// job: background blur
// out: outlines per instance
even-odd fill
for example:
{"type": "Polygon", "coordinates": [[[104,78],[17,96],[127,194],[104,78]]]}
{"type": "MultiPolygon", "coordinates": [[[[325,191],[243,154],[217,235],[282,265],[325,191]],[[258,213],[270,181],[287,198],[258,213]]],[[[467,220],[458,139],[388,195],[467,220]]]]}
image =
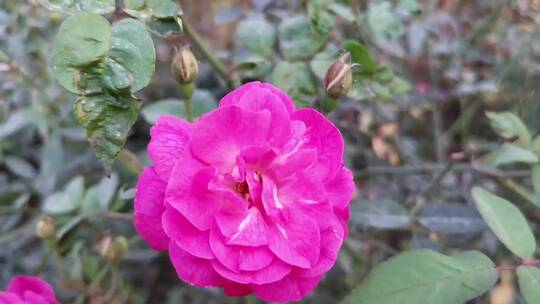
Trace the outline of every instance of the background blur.
{"type": "MultiPolygon", "coordinates": [[[[474,209],[469,192],[471,186],[481,184],[511,199],[525,213],[534,232],[539,230],[540,209],[529,202],[523,188],[531,187],[530,172],[525,166],[507,165],[497,169],[482,166],[482,157],[497,148],[502,141],[491,129],[485,111],[509,110],[521,116],[533,134],[539,132],[540,30],[540,0],[364,0],[338,1],[200,0],[180,2],[185,20],[198,32],[215,55],[224,60],[227,71],[246,81],[258,79],[272,82],[286,91],[301,105],[313,105],[322,91],[322,78],[344,39],[360,40],[388,70],[385,79],[369,78],[357,82],[330,117],[346,137],[346,161],[355,174],[358,192],[351,206],[352,215],[349,235],[336,265],[305,303],[336,303],[362,281],[373,266],[399,252],[414,248],[429,248],[446,253],[475,248],[489,255],[498,266],[513,262],[510,253],[500,245],[474,209]],[[262,46],[252,45],[250,32],[261,28],[262,46]]],[[[165,255],[153,252],[135,235],[130,217],[138,159],[116,162],[109,179],[86,139],[83,128],[76,123],[71,110],[75,97],[63,89],[51,78],[50,57],[53,40],[64,15],[46,10],[36,0],[22,1],[1,0],[0,5],[0,290],[14,274],[36,274],[50,280],[64,302],[119,303],[258,303],[255,298],[235,299],[223,297],[219,290],[192,288],[180,282],[165,255]],[[86,299],[70,288],[62,288],[52,261],[55,257],[64,260],[71,282],[94,282],[105,264],[99,253],[100,243],[119,234],[128,238],[130,248],[124,259],[102,280],[111,280],[86,299]],[[59,226],[61,256],[54,256],[34,234],[35,223],[42,213],[53,215],[59,226]]],[[[181,34],[163,38],[154,36],[157,56],[156,74],[151,84],[138,95],[143,101],[142,114],[130,133],[127,144],[145,166],[149,162],[145,151],[150,126],[161,113],[184,114],[169,67],[175,46],[186,40],[181,34]]],[[[201,57],[194,112],[201,114],[215,107],[218,100],[228,91],[227,85],[201,57]]],[[[513,273],[502,273],[502,278],[492,292],[470,303],[522,303],[513,273]]]]}

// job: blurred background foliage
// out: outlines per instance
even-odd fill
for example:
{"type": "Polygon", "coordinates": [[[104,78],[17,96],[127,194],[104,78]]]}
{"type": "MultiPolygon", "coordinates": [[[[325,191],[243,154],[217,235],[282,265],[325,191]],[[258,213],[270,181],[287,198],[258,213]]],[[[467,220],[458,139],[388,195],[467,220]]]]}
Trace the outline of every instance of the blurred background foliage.
{"type": "MultiPolygon", "coordinates": [[[[206,61],[203,50],[193,50],[201,61],[197,88],[193,100],[195,117],[215,108],[220,97],[240,81],[261,80],[272,82],[293,97],[298,106],[319,106],[325,72],[343,50],[351,51],[355,77],[352,89],[330,116],[346,137],[346,161],[355,174],[358,191],[352,203],[350,233],[336,265],[305,303],[336,303],[362,281],[373,267],[394,254],[410,249],[427,248],[446,253],[475,248],[489,255],[498,266],[517,262],[487,228],[473,204],[469,189],[479,184],[508,198],[523,210],[533,231],[538,232],[540,186],[534,185],[529,164],[538,161],[538,150],[531,155],[501,144],[521,134],[503,133],[514,118],[487,117],[484,112],[511,111],[521,118],[531,135],[539,131],[540,112],[537,96],[540,73],[540,0],[352,0],[276,1],[262,0],[181,1],[184,31],[197,33],[214,56],[224,63],[221,72],[206,61]]],[[[127,13],[143,19],[153,35],[157,58],[155,75],[150,85],[136,95],[142,100],[141,115],[128,135],[126,152],[115,162],[109,177],[71,112],[76,97],[63,89],[54,81],[50,67],[52,44],[65,15],[45,9],[37,0],[0,2],[0,287],[16,273],[37,274],[51,280],[61,299],[69,303],[257,303],[256,298],[234,299],[224,297],[218,290],[193,288],[180,282],[165,256],[152,251],[135,234],[131,220],[133,189],[140,167],[149,163],[145,150],[150,126],[160,114],[186,115],[169,67],[176,45],[190,41],[189,35],[177,35],[180,27],[167,16],[157,21],[137,11],[116,10],[110,18],[117,20],[127,13]],[[44,213],[57,221],[59,241],[47,244],[36,237],[33,229],[44,213]],[[113,251],[124,252],[126,242],[129,248],[119,262],[113,251]],[[53,260],[60,260],[65,267],[57,269],[53,260]]],[[[493,291],[469,303],[522,303],[513,272],[503,272],[493,291]]]]}

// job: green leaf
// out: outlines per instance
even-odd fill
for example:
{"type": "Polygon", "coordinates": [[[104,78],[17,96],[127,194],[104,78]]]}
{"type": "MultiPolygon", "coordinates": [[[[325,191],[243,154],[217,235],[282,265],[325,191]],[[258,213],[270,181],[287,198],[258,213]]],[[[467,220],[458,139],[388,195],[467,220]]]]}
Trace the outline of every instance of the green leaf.
{"type": "Polygon", "coordinates": [[[531,150],[538,156],[540,157],[540,135],[537,135],[532,141],[530,145],[531,150]]]}
{"type": "Polygon", "coordinates": [[[321,35],[311,29],[310,20],[304,15],[297,15],[290,18],[287,18],[283,20],[279,27],[279,35],[280,47],[284,57],[289,61],[305,59],[317,53],[325,44],[328,36],[321,35]]]}
{"type": "Polygon", "coordinates": [[[531,258],[536,248],[536,241],[526,220],[520,210],[508,201],[485,190],[475,186],[472,190],[472,195],[476,203],[478,209],[482,217],[498,238],[507,248],[515,254],[523,258],[531,258]]]}
{"type": "Polygon", "coordinates": [[[43,204],[43,212],[50,214],[63,214],[71,212],[78,208],[82,200],[84,192],[84,180],[82,176],[77,176],[71,180],[62,192],[58,192],[54,193],[46,198],[43,204]]]}
{"type": "Polygon", "coordinates": [[[497,150],[490,153],[483,157],[480,161],[481,164],[485,164],[493,166],[499,166],[512,163],[529,163],[531,164],[538,163],[539,159],[533,152],[517,145],[508,143],[505,143],[497,150]]]}
{"type": "Polygon", "coordinates": [[[337,2],[333,2],[328,4],[328,9],[338,16],[349,22],[354,22],[356,18],[356,17],[350,5],[338,3],[337,2]]]}
{"type": "Polygon", "coordinates": [[[126,4],[125,12],[130,15],[144,22],[154,34],[162,37],[174,34],[179,34],[182,30],[182,23],[179,17],[180,12],[180,8],[176,2],[172,0],[125,0],[125,6],[126,4]]]}
{"type": "Polygon", "coordinates": [[[497,281],[498,276],[495,266],[489,258],[477,251],[467,251],[449,256],[443,255],[431,250],[418,250],[403,253],[377,266],[370,274],[367,279],[346,298],[343,303],[358,304],[411,304],[426,303],[449,304],[463,303],[484,293],[497,281]]]}
{"type": "Polygon", "coordinates": [[[358,42],[353,40],[345,40],[342,45],[341,48],[350,52],[351,54],[351,62],[354,64],[358,64],[361,66],[353,70],[355,74],[364,75],[370,75],[374,73],[377,69],[378,65],[376,61],[370,52],[365,46],[358,42]]]}
{"type": "Polygon", "coordinates": [[[532,184],[535,194],[536,199],[535,200],[536,205],[540,206],[540,165],[536,164],[535,163],[532,167],[531,174],[532,184]]]}
{"type": "Polygon", "coordinates": [[[57,35],[52,52],[52,68],[54,78],[66,89],[74,93],[84,93],[79,87],[79,83],[81,76],[81,70],[92,65],[96,65],[105,59],[110,45],[110,24],[104,17],[93,14],[82,14],[69,17],[62,24],[57,35]]]}
{"type": "Polygon", "coordinates": [[[154,67],[156,58],[152,39],[141,23],[132,19],[125,19],[113,25],[111,35],[111,47],[109,53],[109,58],[130,73],[133,79],[131,86],[131,91],[135,92],[145,87],[150,81],[154,73],[154,67]]]}
{"type": "Polygon", "coordinates": [[[285,91],[295,102],[298,107],[304,107],[309,105],[317,93],[317,89],[314,77],[308,65],[302,62],[294,62],[294,63],[283,61],[277,65],[272,73],[272,82],[278,87],[285,91]]]}
{"type": "Polygon", "coordinates": [[[277,34],[274,26],[263,18],[245,19],[239,23],[236,30],[236,34],[241,43],[252,52],[265,57],[271,55],[276,41],[277,34]]]}
{"type": "Polygon", "coordinates": [[[103,14],[107,14],[112,13],[115,9],[115,0],[39,0],[40,4],[47,8],[47,9],[62,12],[68,14],[74,14],[87,12],[88,13],[103,14]]]}
{"type": "Polygon", "coordinates": [[[336,20],[335,15],[331,13],[326,2],[328,1],[320,0],[312,0],[307,3],[307,10],[311,25],[312,29],[318,34],[322,36],[329,36],[335,24],[336,20]]]}
{"type": "Polygon", "coordinates": [[[531,266],[520,266],[517,270],[517,274],[521,293],[527,304],[536,304],[540,298],[540,271],[537,267],[531,266]]]}
{"type": "Polygon", "coordinates": [[[517,137],[521,140],[524,145],[529,145],[531,141],[531,136],[526,126],[518,116],[513,113],[509,112],[487,112],[486,114],[490,121],[490,124],[494,131],[502,137],[506,139],[511,139],[517,137]]]}
{"type": "Polygon", "coordinates": [[[127,137],[128,131],[137,119],[140,102],[128,93],[116,96],[103,94],[79,97],[75,103],[73,109],[74,114],[78,122],[86,129],[87,137],[91,144],[94,148],[97,156],[102,160],[107,168],[110,168],[114,159],[123,147],[127,137]]]}
{"type": "Polygon", "coordinates": [[[369,29],[375,36],[387,39],[394,39],[398,38],[404,34],[405,30],[403,25],[399,17],[396,13],[392,11],[392,4],[388,1],[381,1],[379,2],[372,2],[369,7],[366,18],[367,20],[367,24],[369,29]]]}

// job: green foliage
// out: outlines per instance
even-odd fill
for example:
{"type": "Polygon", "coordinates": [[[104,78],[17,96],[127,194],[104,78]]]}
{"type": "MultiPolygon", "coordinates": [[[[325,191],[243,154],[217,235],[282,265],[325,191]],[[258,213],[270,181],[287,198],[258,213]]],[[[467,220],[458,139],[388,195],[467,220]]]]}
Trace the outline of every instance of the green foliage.
{"type": "Polygon", "coordinates": [[[403,35],[405,32],[403,25],[401,21],[396,15],[393,11],[391,1],[381,1],[379,2],[371,3],[368,9],[366,18],[367,24],[371,32],[377,37],[389,39],[395,39],[403,35]]]}
{"type": "Polygon", "coordinates": [[[533,304],[537,303],[540,298],[540,269],[534,266],[520,266],[517,270],[518,281],[521,292],[527,304],[533,304]]]}
{"type": "Polygon", "coordinates": [[[309,105],[312,98],[317,92],[314,76],[312,74],[310,68],[306,63],[298,62],[285,62],[285,61],[278,64],[274,69],[272,73],[272,82],[287,93],[295,102],[298,107],[304,107],[309,105]]]}
{"type": "Polygon", "coordinates": [[[478,209],[483,218],[501,242],[511,251],[515,254],[523,258],[531,258],[536,248],[536,241],[526,220],[522,213],[513,205],[508,201],[481,188],[476,187],[472,189],[472,195],[475,201],[478,209]]]}
{"type": "Polygon", "coordinates": [[[313,30],[310,24],[311,24],[309,18],[303,15],[298,15],[286,19],[279,25],[279,37],[280,47],[285,59],[291,61],[305,59],[317,53],[324,45],[328,37],[326,35],[322,35],[313,30]]]}
{"type": "Polygon", "coordinates": [[[40,4],[48,9],[65,13],[70,14],[75,14],[85,12],[90,13],[101,14],[105,14],[112,13],[115,9],[115,0],[39,0],[40,4]]]}
{"type": "Polygon", "coordinates": [[[268,57],[272,54],[274,46],[276,42],[277,32],[274,26],[266,20],[258,18],[244,20],[237,25],[236,34],[241,43],[247,47],[253,53],[264,57],[268,57]]]}
{"type": "Polygon", "coordinates": [[[139,19],[148,26],[149,29],[155,34],[162,37],[180,33],[182,29],[182,22],[179,16],[181,11],[180,8],[176,2],[171,0],[125,0],[125,5],[126,7],[124,11],[128,14],[139,19]]]}
{"type": "Polygon", "coordinates": [[[515,144],[504,143],[500,148],[485,156],[481,159],[480,163],[497,167],[498,166],[519,162],[533,164],[539,162],[538,156],[529,150],[515,144]]]}
{"type": "Polygon", "coordinates": [[[363,283],[357,288],[350,295],[343,303],[358,304],[369,304],[373,303],[384,304],[408,304],[427,303],[448,304],[463,303],[486,292],[497,280],[498,276],[495,266],[489,258],[477,251],[467,251],[448,256],[429,250],[419,250],[403,253],[377,266],[363,283]]]}
{"type": "Polygon", "coordinates": [[[486,114],[490,121],[491,127],[502,137],[506,139],[511,139],[515,137],[518,137],[524,145],[529,145],[531,141],[531,136],[526,126],[518,116],[513,113],[509,112],[488,112],[486,114]]]}
{"type": "Polygon", "coordinates": [[[155,53],[152,39],[139,21],[132,19],[124,19],[111,27],[106,19],[96,14],[82,14],[69,17],[60,28],[53,51],[53,72],[57,80],[68,90],[81,95],[74,106],[75,118],[86,130],[88,139],[94,148],[98,157],[109,167],[124,145],[128,132],[138,117],[139,101],[130,95],[148,85],[154,73],[155,53]]]}

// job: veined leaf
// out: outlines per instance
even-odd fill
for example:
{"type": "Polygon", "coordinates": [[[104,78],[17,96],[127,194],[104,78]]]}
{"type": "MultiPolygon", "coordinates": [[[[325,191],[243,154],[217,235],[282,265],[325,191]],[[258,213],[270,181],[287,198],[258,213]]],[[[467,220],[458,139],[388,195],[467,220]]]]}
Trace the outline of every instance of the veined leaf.
{"type": "Polygon", "coordinates": [[[343,304],[416,304],[420,303],[439,304],[452,304],[463,303],[484,293],[497,281],[498,276],[495,266],[489,258],[477,251],[467,251],[448,256],[429,250],[423,250],[406,252],[390,259],[376,267],[370,274],[367,279],[344,300],[343,304]]]}
{"type": "Polygon", "coordinates": [[[520,289],[522,294],[527,304],[536,304],[540,298],[540,269],[536,267],[532,266],[521,266],[517,268],[517,273],[520,289]]]}
{"type": "Polygon", "coordinates": [[[472,190],[472,195],[476,203],[478,209],[482,217],[501,242],[511,251],[515,254],[523,258],[531,258],[536,248],[536,242],[531,230],[525,218],[519,209],[508,201],[485,190],[475,186],[472,190]]]}

